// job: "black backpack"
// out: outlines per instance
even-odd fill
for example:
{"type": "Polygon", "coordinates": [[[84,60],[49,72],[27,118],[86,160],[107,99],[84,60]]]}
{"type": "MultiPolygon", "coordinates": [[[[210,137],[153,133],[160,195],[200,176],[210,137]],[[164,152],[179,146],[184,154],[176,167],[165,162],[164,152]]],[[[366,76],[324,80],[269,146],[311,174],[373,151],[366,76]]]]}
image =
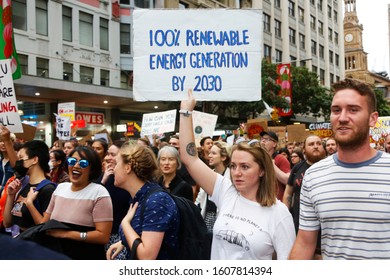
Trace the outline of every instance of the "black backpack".
{"type": "MultiPolygon", "coordinates": [[[[185,198],[174,195],[166,191],[162,187],[158,186],[159,187],[153,187],[146,195],[141,206],[140,218],[142,223],[147,200],[153,193],[160,192],[167,192],[172,198],[177,206],[180,218],[179,235],[179,252],[172,252],[173,259],[184,260],[209,260],[210,258],[212,236],[207,229],[204,219],[201,215],[200,210],[193,202],[185,198]]],[[[137,248],[131,248],[134,250],[137,248]]]]}

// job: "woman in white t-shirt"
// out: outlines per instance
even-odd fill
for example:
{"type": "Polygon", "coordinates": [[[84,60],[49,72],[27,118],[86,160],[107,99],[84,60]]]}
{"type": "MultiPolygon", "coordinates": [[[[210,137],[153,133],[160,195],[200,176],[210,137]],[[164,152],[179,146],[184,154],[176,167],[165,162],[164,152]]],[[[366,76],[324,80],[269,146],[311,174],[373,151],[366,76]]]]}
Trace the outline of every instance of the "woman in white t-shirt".
{"type": "MultiPolygon", "coordinates": [[[[212,167],[214,171],[220,174],[229,179],[230,179],[230,168],[229,168],[231,157],[230,159],[231,149],[230,145],[225,142],[219,141],[214,142],[209,154],[209,166],[212,167]]],[[[201,188],[196,199],[195,204],[201,208],[201,213],[206,223],[206,225],[209,231],[212,232],[217,216],[218,210],[214,202],[209,199],[209,195],[201,188]]]]}
{"type": "Polygon", "coordinates": [[[189,90],[189,99],[181,102],[180,119],[180,155],[190,174],[198,184],[202,187],[219,209],[219,214],[214,226],[211,259],[260,259],[271,260],[276,253],[276,259],[287,259],[295,239],[295,232],[292,218],[286,206],[276,199],[275,176],[272,160],[266,151],[257,145],[250,146],[246,143],[241,143],[233,147],[230,169],[232,181],[213,171],[198,158],[194,139],[192,119],[191,115],[196,103],[191,90],[189,90]]]}

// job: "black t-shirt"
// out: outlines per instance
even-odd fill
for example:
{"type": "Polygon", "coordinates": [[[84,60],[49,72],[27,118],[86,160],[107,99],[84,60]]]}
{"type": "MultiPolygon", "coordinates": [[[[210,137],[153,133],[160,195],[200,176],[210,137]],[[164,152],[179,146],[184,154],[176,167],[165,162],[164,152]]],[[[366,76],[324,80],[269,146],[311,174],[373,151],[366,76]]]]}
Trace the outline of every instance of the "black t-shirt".
{"type": "Polygon", "coordinates": [[[306,171],[311,165],[308,164],[307,161],[302,161],[295,165],[291,171],[288,181],[288,185],[292,186],[293,188],[292,208],[291,212],[293,217],[295,229],[297,233],[298,232],[299,226],[299,219],[300,199],[300,195],[302,182],[304,175],[306,171]]]}
{"type": "MultiPolygon", "coordinates": [[[[26,229],[31,227],[35,225],[35,223],[25,203],[26,198],[31,188],[39,186],[37,185],[30,185],[29,183],[23,188],[22,188],[18,195],[13,207],[11,211],[13,218],[13,222],[21,228],[26,229]]],[[[55,189],[54,184],[48,184],[40,189],[38,195],[36,199],[38,203],[34,203],[35,206],[40,213],[43,214],[47,208],[50,202],[53,193],[55,189]]]]}

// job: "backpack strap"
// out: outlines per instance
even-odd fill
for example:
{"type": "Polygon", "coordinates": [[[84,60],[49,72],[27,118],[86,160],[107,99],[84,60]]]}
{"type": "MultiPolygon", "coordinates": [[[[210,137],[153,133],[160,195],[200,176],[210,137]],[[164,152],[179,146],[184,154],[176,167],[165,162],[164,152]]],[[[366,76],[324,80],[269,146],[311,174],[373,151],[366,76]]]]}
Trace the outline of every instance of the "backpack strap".
{"type": "Polygon", "coordinates": [[[181,188],[182,189],[185,185],[186,183],[183,179],[176,187],[172,192],[169,193],[174,194],[175,194],[179,192],[181,188]]]}
{"type": "MultiPolygon", "coordinates": [[[[44,187],[50,184],[55,186],[54,187],[58,186],[53,182],[47,179],[44,179],[38,184],[35,190],[35,191],[39,191],[44,187]]],[[[38,198],[33,201],[33,203],[34,205],[38,211],[39,212],[42,214],[43,214],[43,211],[42,213],[40,205],[38,199],[38,198]]]]}

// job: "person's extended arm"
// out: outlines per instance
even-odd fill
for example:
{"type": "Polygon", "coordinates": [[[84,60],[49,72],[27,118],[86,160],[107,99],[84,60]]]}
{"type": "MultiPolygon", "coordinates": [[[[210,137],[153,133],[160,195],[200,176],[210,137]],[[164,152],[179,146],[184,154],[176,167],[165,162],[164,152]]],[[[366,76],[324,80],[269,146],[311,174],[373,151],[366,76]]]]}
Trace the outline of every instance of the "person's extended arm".
{"type": "Polygon", "coordinates": [[[289,176],[290,176],[290,171],[286,172],[285,172],[282,170],[274,163],[274,168],[276,177],[279,182],[284,185],[287,184],[289,176]]]}
{"type": "MultiPolygon", "coordinates": [[[[180,124],[179,129],[180,157],[182,161],[185,165],[189,173],[196,183],[200,186],[210,195],[212,195],[214,189],[214,185],[217,177],[217,173],[212,170],[204,163],[200,160],[198,156],[194,138],[193,129],[192,114],[187,115],[180,113],[180,124]]],[[[195,107],[196,102],[192,94],[192,90],[189,90],[188,95],[189,96],[188,100],[182,100],[180,110],[192,112],[195,107]]]]}
{"type": "Polygon", "coordinates": [[[47,231],[47,234],[53,237],[70,239],[78,241],[83,241],[87,243],[102,244],[106,244],[109,240],[112,227],[112,222],[96,222],[95,225],[95,229],[96,230],[87,232],[86,236],[84,240],[81,237],[81,232],[77,231],[59,230],[53,230],[47,231]]]}
{"type": "Polygon", "coordinates": [[[291,209],[292,203],[293,188],[294,187],[288,184],[287,184],[284,192],[283,199],[283,203],[288,207],[286,208],[291,209]]]}
{"type": "Polygon", "coordinates": [[[0,126],[0,137],[4,143],[10,163],[11,167],[14,167],[17,159],[17,153],[14,149],[13,143],[10,137],[10,132],[7,127],[3,126],[0,126]]]}
{"type": "Polygon", "coordinates": [[[135,214],[135,212],[138,206],[138,202],[133,205],[131,205],[128,213],[123,219],[121,223],[122,227],[126,240],[129,245],[131,251],[134,242],[137,238],[141,238],[141,242],[138,246],[136,250],[136,255],[139,260],[155,260],[157,257],[161,247],[165,232],[159,232],[143,231],[140,237],[131,226],[131,221],[135,214]]]}
{"type": "Polygon", "coordinates": [[[289,258],[291,260],[312,260],[315,252],[317,242],[318,230],[314,231],[298,230],[298,234],[292,249],[290,253],[289,258]]]}

